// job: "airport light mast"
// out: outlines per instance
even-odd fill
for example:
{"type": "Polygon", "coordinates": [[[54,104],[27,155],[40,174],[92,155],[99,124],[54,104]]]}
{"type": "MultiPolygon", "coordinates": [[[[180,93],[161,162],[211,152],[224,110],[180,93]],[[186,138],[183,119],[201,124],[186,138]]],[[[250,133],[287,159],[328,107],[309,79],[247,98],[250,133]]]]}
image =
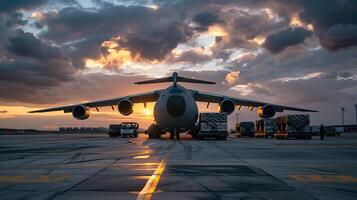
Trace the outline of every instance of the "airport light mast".
{"type": "Polygon", "coordinates": [[[343,107],[341,107],[342,119],[342,124],[344,127],[344,116],[345,108],[343,107]]]}
{"type": "Polygon", "coordinates": [[[355,106],[355,111],[356,113],[355,112],[356,116],[356,126],[357,124],[357,104],[353,105],[355,106]]]}
{"type": "Polygon", "coordinates": [[[345,126],[344,121],[344,116],[345,108],[343,107],[341,107],[342,121],[343,131],[344,129],[343,133],[344,131],[345,133],[345,129],[344,124],[345,126]]]}

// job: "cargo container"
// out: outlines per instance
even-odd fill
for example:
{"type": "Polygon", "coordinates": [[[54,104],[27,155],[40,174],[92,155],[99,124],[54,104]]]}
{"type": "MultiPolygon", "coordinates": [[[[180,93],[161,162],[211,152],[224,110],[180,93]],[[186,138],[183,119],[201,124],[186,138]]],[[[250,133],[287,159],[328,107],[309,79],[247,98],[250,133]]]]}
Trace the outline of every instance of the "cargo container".
{"type": "Polygon", "coordinates": [[[275,132],[276,134],[277,128],[277,120],[274,118],[270,119],[264,119],[256,120],[256,131],[255,136],[258,137],[262,137],[266,138],[270,136],[270,137],[274,137],[275,132]]]}
{"type": "Polygon", "coordinates": [[[255,127],[255,123],[251,121],[247,121],[245,122],[241,122],[238,124],[237,124],[236,128],[237,128],[236,132],[238,133],[237,137],[246,137],[244,136],[250,137],[254,137],[256,132],[255,127]]]}
{"type": "Polygon", "coordinates": [[[198,126],[198,132],[197,139],[212,138],[226,140],[228,134],[227,115],[226,113],[200,113],[199,117],[198,126]]]}
{"type": "Polygon", "coordinates": [[[277,133],[273,135],[278,139],[286,139],[293,138],[300,139],[298,138],[305,139],[311,139],[312,135],[310,131],[310,120],[309,115],[299,114],[295,114],[297,115],[291,115],[281,116],[277,118],[277,119],[278,130],[277,133]]]}

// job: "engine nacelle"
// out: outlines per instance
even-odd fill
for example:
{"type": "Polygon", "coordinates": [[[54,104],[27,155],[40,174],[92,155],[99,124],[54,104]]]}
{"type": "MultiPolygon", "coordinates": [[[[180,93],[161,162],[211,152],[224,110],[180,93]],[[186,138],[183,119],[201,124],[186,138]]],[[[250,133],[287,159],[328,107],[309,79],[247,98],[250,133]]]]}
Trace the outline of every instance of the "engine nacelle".
{"type": "Polygon", "coordinates": [[[275,116],[276,112],[276,110],[274,106],[266,104],[267,105],[261,106],[258,108],[258,113],[259,117],[264,118],[271,118],[275,116]]]}
{"type": "Polygon", "coordinates": [[[123,115],[127,116],[133,113],[133,105],[132,101],[131,101],[127,99],[123,99],[119,101],[118,106],[118,111],[123,115]]]}
{"type": "Polygon", "coordinates": [[[228,115],[234,112],[235,108],[235,104],[232,100],[226,99],[224,99],[224,100],[220,102],[220,112],[224,112],[228,114],[228,115]]]}
{"type": "Polygon", "coordinates": [[[84,120],[88,118],[89,118],[90,114],[90,109],[87,107],[83,105],[77,105],[79,106],[74,106],[72,109],[72,116],[77,119],[80,120],[84,120]]]}

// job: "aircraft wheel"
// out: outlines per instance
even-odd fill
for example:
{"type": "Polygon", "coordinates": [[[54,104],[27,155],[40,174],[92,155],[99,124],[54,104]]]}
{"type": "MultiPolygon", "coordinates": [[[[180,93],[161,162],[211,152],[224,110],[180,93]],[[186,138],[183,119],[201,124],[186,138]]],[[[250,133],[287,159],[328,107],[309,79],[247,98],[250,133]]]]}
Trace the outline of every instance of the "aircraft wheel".
{"type": "Polygon", "coordinates": [[[157,139],[161,139],[161,133],[160,132],[156,132],[155,135],[156,140],[157,139]]]}
{"type": "Polygon", "coordinates": [[[175,138],[174,132],[170,132],[170,140],[174,140],[175,138]]]}
{"type": "Polygon", "coordinates": [[[176,131],[176,140],[180,140],[180,132],[176,131]]]}

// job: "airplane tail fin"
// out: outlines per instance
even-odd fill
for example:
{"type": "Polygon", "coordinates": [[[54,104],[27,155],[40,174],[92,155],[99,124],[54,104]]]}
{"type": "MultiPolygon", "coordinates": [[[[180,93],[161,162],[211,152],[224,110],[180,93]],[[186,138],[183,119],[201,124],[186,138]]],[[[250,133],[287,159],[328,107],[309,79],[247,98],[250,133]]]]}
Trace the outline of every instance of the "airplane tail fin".
{"type": "Polygon", "coordinates": [[[135,82],[135,84],[149,84],[156,83],[173,82],[175,86],[177,83],[178,82],[186,82],[190,83],[205,84],[217,84],[214,82],[208,81],[196,79],[189,78],[183,77],[178,76],[178,75],[175,71],[172,76],[163,78],[149,80],[143,81],[135,82]]]}

